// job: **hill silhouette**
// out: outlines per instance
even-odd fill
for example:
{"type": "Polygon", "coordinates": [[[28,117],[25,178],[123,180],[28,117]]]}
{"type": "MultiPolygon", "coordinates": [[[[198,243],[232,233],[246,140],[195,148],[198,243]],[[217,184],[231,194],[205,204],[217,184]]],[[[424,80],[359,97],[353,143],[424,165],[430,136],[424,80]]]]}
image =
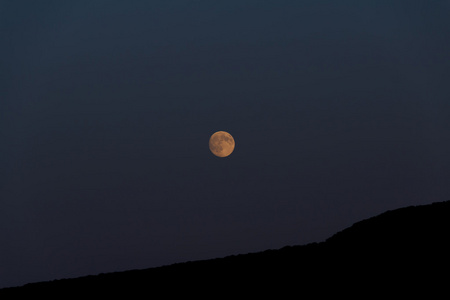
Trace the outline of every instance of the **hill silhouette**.
{"type": "Polygon", "coordinates": [[[51,295],[72,296],[76,295],[109,297],[121,293],[128,296],[159,295],[192,295],[216,298],[224,294],[244,296],[264,296],[274,292],[279,296],[284,295],[301,294],[307,291],[317,295],[342,292],[347,293],[364,289],[364,295],[396,290],[403,294],[428,289],[433,292],[444,291],[448,274],[450,246],[450,201],[418,206],[412,206],[389,211],[359,222],[335,234],[323,242],[297,246],[288,246],[278,249],[200,261],[187,262],[153,268],[95,275],[76,278],[33,283],[18,287],[0,289],[0,295],[51,295]]]}

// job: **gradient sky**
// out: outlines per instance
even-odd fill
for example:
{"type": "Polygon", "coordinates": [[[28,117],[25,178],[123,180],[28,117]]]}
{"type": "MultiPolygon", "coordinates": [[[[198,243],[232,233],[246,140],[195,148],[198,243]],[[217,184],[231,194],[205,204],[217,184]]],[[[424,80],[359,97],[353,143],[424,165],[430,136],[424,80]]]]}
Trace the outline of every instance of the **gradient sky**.
{"type": "Polygon", "coordinates": [[[321,241],[357,221],[399,207],[450,200],[450,0],[376,0],[209,1],[178,0],[142,1],[132,0],[40,1],[2,0],[0,10],[0,288],[33,282],[163,265],[191,260],[205,259],[321,241]],[[220,130],[231,132],[237,144],[234,153],[226,158],[217,158],[208,151],[209,135],[220,130]]]}

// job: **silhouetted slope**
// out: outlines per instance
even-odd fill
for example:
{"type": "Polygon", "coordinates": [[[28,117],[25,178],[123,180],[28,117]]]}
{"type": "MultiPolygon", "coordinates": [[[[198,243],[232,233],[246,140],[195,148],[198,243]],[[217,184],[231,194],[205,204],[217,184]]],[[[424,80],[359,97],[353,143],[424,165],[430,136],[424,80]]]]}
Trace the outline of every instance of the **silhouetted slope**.
{"type": "Polygon", "coordinates": [[[314,243],[302,246],[289,246],[281,249],[208,260],[182,263],[155,268],[122,272],[28,284],[21,287],[0,290],[0,296],[4,293],[18,294],[25,293],[39,294],[86,295],[112,296],[121,293],[140,296],[163,292],[165,296],[183,294],[202,295],[207,296],[210,290],[214,290],[211,299],[224,293],[254,296],[263,296],[270,292],[288,295],[294,292],[309,291],[317,294],[342,291],[365,287],[378,292],[394,288],[412,291],[418,286],[427,287],[432,285],[435,290],[442,288],[441,279],[445,282],[449,267],[450,201],[427,205],[403,208],[386,212],[377,216],[361,221],[338,233],[321,243],[314,243]]]}
{"type": "Polygon", "coordinates": [[[450,201],[420,206],[413,206],[385,212],[377,216],[359,222],[327,239],[324,246],[329,257],[330,264],[337,269],[345,269],[350,273],[353,280],[360,282],[369,277],[375,278],[385,286],[389,284],[397,286],[402,285],[409,290],[413,288],[433,286],[433,289],[442,288],[441,283],[448,280],[448,268],[450,264],[449,256],[450,250],[450,201]]]}
{"type": "Polygon", "coordinates": [[[377,216],[356,223],[350,227],[334,235],[325,241],[329,244],[338,244],[356,248],[373,247],[384,248],[390,245],[397,247],[407,247],[414,251],[416,246],[424,246],[423,243],[431,245],[437,245],[444,246],[448,243],[441,243],[445,240],[449,229],[450,221],[450,201],[446,201],[427,205],[417,206],[413,206],[385,212],[377,216]]]}

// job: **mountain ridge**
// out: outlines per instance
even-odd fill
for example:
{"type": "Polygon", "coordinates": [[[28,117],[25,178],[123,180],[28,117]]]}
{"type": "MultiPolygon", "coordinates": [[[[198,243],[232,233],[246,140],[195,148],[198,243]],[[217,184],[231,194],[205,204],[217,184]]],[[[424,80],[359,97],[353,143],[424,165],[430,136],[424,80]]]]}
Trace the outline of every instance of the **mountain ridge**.
{"type": "Polygon", "coordinates": [[[322,242],[291,246],[251,253],[227,256],[213,259],[183,262],[153,268],[132,270],[26,284],[22,286],[0,289],[0,296],[4,293],[59,293],[63,291],[110,293],[153,290],[160,290],[170,294],[174,288],[198,293],[204,286],[253,292],[270,289],[289,291],[299,284],[305,288],[318,292],[321,285],[340,287],[349,282],[360,285],[373,284],[365,280],[369,278],[378,278],[378,283],[394,283],[399,277],[409,282],[431,283],[440,279],[439,272],[445,272],[450,264],[448,259],[450,230],[450,200],[425,205],[411,206],[391,210],[355,223],[349,227],[338,232],[322,242]],[[379,279],[376,274],[381,272],[383,276],[379,279]]]}

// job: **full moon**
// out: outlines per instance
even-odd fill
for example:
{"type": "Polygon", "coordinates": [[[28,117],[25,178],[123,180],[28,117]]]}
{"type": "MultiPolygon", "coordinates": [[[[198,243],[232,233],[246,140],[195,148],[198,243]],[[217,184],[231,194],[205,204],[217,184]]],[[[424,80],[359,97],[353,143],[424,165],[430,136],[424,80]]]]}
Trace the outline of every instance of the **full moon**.
{"type": "Polygon", "coordinates": [[[233,151],[235,147],[235,143],[234,139],[230,133],[223,131],[218,131],[213,134],[210,138],[209,143],[209,147],[212,153],[217,156],[220,157],[226,157],[230,155],[233,151]]]}

